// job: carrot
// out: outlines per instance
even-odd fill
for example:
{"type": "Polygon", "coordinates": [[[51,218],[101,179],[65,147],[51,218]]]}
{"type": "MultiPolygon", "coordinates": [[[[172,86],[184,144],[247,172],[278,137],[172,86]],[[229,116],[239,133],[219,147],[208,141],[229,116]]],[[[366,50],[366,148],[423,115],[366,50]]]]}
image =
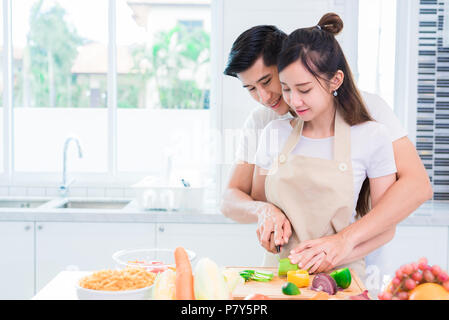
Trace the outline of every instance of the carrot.
{"type": "Polygon", "coordinates": [[[178,300],[194,300],[194,290],[193,277],[192,270],[189,258],[187,253],[183,247],[177,247],[174,252],[175,257],[176,271],[176,280],[175,284],[176,298],[178,300]]]}

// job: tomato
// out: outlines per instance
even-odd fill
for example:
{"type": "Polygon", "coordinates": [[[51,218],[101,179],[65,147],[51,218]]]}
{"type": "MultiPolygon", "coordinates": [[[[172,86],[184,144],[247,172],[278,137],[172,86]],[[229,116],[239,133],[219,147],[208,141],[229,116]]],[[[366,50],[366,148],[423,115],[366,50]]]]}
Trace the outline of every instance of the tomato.
{"type": "Polygon", "coordinates": [[[245,297],[244,300],[270,300],[268,296],[262,294],[254,293],[255,294],[251,294],[245,297]]]}
{"type": "Polygon", "coordinates": [[[163,266],[159,267],[148,267],[148,271],[155,273],[159,273],[167,270],[168,268],[168,266],[163,266]]]}

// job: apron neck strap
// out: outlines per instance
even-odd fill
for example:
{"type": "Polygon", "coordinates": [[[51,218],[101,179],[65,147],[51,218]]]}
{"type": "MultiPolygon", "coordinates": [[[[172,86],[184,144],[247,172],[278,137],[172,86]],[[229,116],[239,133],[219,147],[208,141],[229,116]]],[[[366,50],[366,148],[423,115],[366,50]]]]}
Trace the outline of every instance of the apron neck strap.
{"type": "MultiPolygon", "coordinates": [[[[335,115],[334,134],[334,160],[341,161],[349,162],[351,159],[351,149],[350,147],[351,143],[350,130],[350,126],[345,122],[337,108],[335,115]]],[[[283,148],[281,153],[287,157],[288,157],[299,141],[301,136],[304,124],[304,121],[298,117],[293,120],[293,130],[286,142],[283,148]]]]}

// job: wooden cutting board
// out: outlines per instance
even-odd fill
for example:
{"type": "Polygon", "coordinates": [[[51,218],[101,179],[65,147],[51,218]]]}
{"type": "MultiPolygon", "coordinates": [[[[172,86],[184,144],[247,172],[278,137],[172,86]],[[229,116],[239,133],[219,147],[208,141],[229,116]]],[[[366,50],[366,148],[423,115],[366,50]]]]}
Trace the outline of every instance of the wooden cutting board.
{"type": "MultiPolygon", "coordinates": [[[[318,293],[310,289],[314,275],[310,275],[310,284],[308,288],[299,288],[302,294],[291,296],[282,294],[282,286],[287,280],[286,276],[279,277],[277,274],[277,268],[261,267],[227,267],[227,269],[235,269],[236,271],[240,271],[248,269],[264,271],[270,271],[274,273],[274,276],[272,280],[268,282],[249,281],[238,285],[233,292],[233,299],[238,300],[244,299],[247,295],[256,293],[265,295],[272,299],[283,300],[305,300],[313,298],[318,293]]],[[[348,288],[341,291],[338,291],[336,295],[330,295],[328,299],[335,299],[342,300],[347,299],[351,296],[361,294],[365,289],[364,285],[357,275],[351,270],[352,279],[351,284],[348,288]]]]}

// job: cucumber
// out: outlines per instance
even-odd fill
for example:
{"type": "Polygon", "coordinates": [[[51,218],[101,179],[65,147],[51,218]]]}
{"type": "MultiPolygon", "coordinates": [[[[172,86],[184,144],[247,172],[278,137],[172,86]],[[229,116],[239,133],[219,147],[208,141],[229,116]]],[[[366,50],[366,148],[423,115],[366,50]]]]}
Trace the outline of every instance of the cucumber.
{"type": "Polygon", "coordinates": [[[289,259],[290,258],[279,259],[278,274],[279,276],[286,275],[287,275],[287,272],[293,270],[298,270],[298,265],[296,264],[292,264],[289,259]]]}

